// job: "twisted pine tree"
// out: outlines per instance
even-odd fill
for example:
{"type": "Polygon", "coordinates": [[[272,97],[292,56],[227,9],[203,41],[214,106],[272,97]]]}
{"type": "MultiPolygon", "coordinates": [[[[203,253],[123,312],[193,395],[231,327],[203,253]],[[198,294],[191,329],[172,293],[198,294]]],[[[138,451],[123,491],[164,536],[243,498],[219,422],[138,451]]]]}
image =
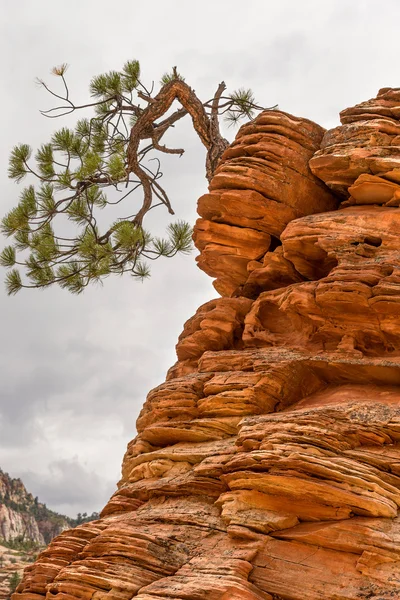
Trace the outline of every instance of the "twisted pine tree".
{"type": "Polygon", "coordinates": [[[135,277],[143,279],[149,276],[148,261],[191,251],[191,226],[179,220],[168,225],[166,238],[153,237],[143,226],[145,215],[156,206],[164,206],[170,215],[174,214],[168,195],[159,182],[162,175],[160,160],[153,152],[182,155],[185,150],[169,148],[162,143],[163,136],[179,120],[189,114],[194,128],[207,150],[206,175],[209,181],[228,142],[220,134],[219,120],[221,115],[233,125],[244,117],[252,118],[255,111],[263,109],[256,104],[251,90],[241,89],[228,95],[224,82],[220,83],[212,99],[203,103],[175,69],[163,76],[158,93],[154,95],[141,81],[139,62],[135,60],[126,62],[121,71],[112,71],[92,78],[89,89],[92,101],[78,106],[72,101],[65,76],[68,65],[64,64],[51,70],[62,82],[62,93],[55,93],[43,80],[37,80],[59,103],[55,107],[41,113],[48,118],[58,118],[79,110],[88,109],[93,111],[93,117],[79,119],[74,129],[63,127],[55,132],[49,142],[41,145],[32,158],[32,148],[26,144],[15,146],[10,155],[9,176],[18,183],[26,178],[35,181],[22,190],[18,203],[1,221],[2,232],[13,240],[0,254],[0,263],[7,268],[6,285],[8,294],[16,294],[22,287],[43,288],[56,283],[74,293],[81,293],[90,282],[100,281],[109,274],[129,272],[135,277]],[[182,106],[173,112],[168,110],[176,99],[182,106]],[[106,220],[102,211],[109,212],[107,225],[101,228],[99,224],[106,220]],[[115,219],[118,208],[121,214],[115,219]]]}

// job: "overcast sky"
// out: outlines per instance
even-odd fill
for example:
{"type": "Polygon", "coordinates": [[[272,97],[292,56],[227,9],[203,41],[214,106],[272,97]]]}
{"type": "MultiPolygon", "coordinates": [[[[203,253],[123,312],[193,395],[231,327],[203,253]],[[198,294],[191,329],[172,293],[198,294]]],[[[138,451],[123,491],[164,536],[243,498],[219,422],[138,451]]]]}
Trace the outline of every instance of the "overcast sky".
{"type": "MultiPolygon", "coordinates": [[[[208,99],[223,79],[230,90],[251,86],[259,103],[265,106],[276,104],[283,110],[315,120],[327,128],[337,125],[339,110],[376,95],[379,87],[400,86],[398,36],[400,0],[279,0],[201,0],[167,0],[106,2],[102,0],[16,0],[0,0],[0,67],[2,90],[0,98],[0,210],[2,215],[13,206],[21,188],[7,179],[8,155],[14,144],[24,142],[35,147],[49,138],[55,123],[41,117],[38,110],[52,106],[47,95],[33,83],[36,76],[51,81],[50,68],[64,62],[69,63],[68,79],[74,99],[86,101],[88,82],[93,75],[121,67],[128,58],[141,61],[143,79],[150,83],[175,65],[201,98],[208,99]]],[[[78,512],[100,510],[114,490],[126,444],[135,434],[135,420],[148,391],[163,381],[167,370],[175,361],[174,346],[183,324],[202,303],[216,296],[209,278],[195,267],[194,255],[171,261],[161,259],[153,268],[151,280],[141,284],[128,278],[109,278],[103,287],[93,287],[78,297],[56,288],[43,291],[24,290],[10,299],[0,286],[1,334],[0,359],[0,467],[14,477],[21,477],[29,490],[53,509],[74,516],[78,512]]],[[[189,126],[182,121],[174,133],[173,142],[187,149],[183,158],[168,157],[164,180],[178,217],[194,222],[196,199],[206,191],[203,148],[189,126]]],[[[158,229],[170,221],[161,208],[152,224],[158,229]]]]}

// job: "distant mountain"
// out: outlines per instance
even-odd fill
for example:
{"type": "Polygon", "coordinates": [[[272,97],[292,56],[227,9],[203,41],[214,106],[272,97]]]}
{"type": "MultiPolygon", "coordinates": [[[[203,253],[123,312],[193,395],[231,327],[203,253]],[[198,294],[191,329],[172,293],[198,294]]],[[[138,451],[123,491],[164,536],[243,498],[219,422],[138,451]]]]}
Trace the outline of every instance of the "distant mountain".
{"type": "Polygon", "coordinates": [[[24,568],[35,560],[38,552],[56,536],[66,529],[74,527],[78,524],[98,518],[98,514],[94,513],[89,516],[85,513],[77,515],[76,519],[65,516],[49,509],[35,497],[27,491],[21,479],[12,478],[0,469],[0,600],[8,600],[18,584],[24,568]]]}
{"type": "Polygon", "coordinates": [[[85,513],[77,515],[76,520],[49,509],[35,497],[27,491],[21,479],[12,478],[0,469],[0,544],[5,543],[11,548],[27,548],[31,546],[45,546],[56,536],[66,529],[73,527],[81,523],[98,518],[98,514],[94,513],[89,516],[85,513]]]}

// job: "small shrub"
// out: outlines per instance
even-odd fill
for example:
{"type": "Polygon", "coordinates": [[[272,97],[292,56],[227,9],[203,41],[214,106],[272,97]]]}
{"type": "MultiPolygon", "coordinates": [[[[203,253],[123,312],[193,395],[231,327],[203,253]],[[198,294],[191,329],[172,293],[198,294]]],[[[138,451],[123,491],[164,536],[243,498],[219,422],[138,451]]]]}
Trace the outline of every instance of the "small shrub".
{"type": "Polygon", "coordinates": [[[11,576],[9,582],[9,598],[15,592],[21,580],[21,577],[19,573],[15,571],[11,576]]]}

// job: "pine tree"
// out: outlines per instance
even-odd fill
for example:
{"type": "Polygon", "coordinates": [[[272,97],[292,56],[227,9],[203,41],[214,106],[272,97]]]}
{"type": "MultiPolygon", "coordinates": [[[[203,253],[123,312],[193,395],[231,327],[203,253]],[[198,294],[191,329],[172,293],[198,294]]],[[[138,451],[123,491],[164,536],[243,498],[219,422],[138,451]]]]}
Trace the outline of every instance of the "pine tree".
{"type": "Polygon", "coordinates": [[[222,114],[233,125],[244,117],[252,118],[255,111],[263,109],[256,104],[251,90],[241,89],[226,96],[223,81],[211,100],[202,103],[175,68],[163,76],[157,94],[146,88],[141,79],[139,61],[132,60],[125,63],[121,71],[113,71],[93,77],[89,87],[91,101],[79,106],[72,102],[66,79],[67,64],[52,69],[52,73],[61,80],[63,92],[55,93],[43,80],[38,81],[58,101],[59,105],[41,113],[48,118],[60,117],[84,109],[92,109],[92,118],[79,118],[74,128],[62,127],[34,153],[28,144],[20,144],[12,150],[9,163],[9,177],[19,183],[27,178],[30,183],[20,194],[18,203],[1,221],[1,230],[12,242],[0,253],[0,264],[8,269],[6,283],[8,294],[16,294],[22,287],[43,288],[56,283],[74,293],[80,294],[90,282],[100,281],[112,273],[120,274],[127,272],[140,280],[150,275],[148,261],[190,252],[192,247],[190,224],[180,220],[168,224],[165,238],[154,237],[144,226],[144,219],[149,210],[161,205],[174,214],[168,195],[159,182],[162,175],[160,160],[156,155],[150,164],[149,158],[153,152],[183,155],[184,150],[169,148],[161,143],[162,137],[179,120],[190,113],[194,128],[207,150],[206,174],[209,181],[228,142],[220,134],[219,119],[222,114]],[[109,212],[115,215],[115,206],[120,210],[120,216],[110,220],[103,230],[97,223],[110,206],[109,212]],[[183,106],[165,117],[175,99],[183,106]],[[138,210],[135,206],[138,192],[143,200],[138,210]]]}

